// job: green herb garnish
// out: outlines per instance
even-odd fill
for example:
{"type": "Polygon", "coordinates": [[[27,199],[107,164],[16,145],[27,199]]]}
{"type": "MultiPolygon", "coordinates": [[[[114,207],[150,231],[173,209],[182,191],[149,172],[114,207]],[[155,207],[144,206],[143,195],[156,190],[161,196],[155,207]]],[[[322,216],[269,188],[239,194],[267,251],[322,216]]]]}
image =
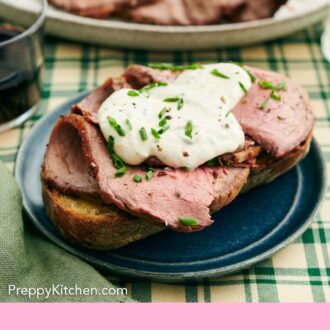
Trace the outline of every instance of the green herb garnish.
{"type": "Polygon", "coordinates": [[[161,136],[159,135],[156,129],[152,128],[151,129],[151,133],[156,140],[159,140],[161,136]]]}
{"type": "Polygon", "coordinates": [[[138,91],[141,93],[147,93],[152,89],[158,87],[163,87],[168,85],[167,83],[163,82],[160,81],[160,82],[151,83],[151,84],[145,86],[138,91]]]}
{"type": "Polygon", "coordinates": [[[227,118],[232,111],[233,110],[229,110],[226,114],[225,117],[227,118]]]}
{"type": "Polygon", "coordinates": [[[230,77],[220,72],[219,70],[215,69],[211,71],[211,74],[217,77],[225,79],[230,79],[230,77]]]}
{"type": "Polygon", "coordinates": [[[281,96],[277,94],[275,90],[272,90],[271,93],[271,98],[277,101],[280,101],[281,100],[281,96]]]}
{"type": "Polygon", "coordinates": [[[264,109],[266,108],[269,102],[270,98],[269,97],[267,98],[259,105],[259,109],[263,110],[264,109]]]}
{"type": "Polygon", "coordinates": [[[142,177],[138,175],[134,175],[133,177],[133,181],[137,183],[140,183],[142,181],[142,177]]]}
{"type": "Polygon", "coordinates": [[[141,94],[137,91],[135,90],[131,90],[127,92],[127,95],[132,97],[136,97],[140,95],[141,94]]]}
{"type": "Polygon", "coordinates": [[[171,103],[177,103],[177,110],[181,110],[183,108],[184,102],[183,98],[181,97],[169,97],[171,98],[166,98],[162,101],[164,102],[171,103]]]}
{"type": "Polygon", "coordinates": [[[114,118],[110,117],[108,117],[108,122],[111,127],[118,133],[118,135],[123,136],[127,135],[126,134],[124,130],[117,122],[114,118]]]}
{"type": "Polygon", "coordinates": [[[178,219],[183,225],[190,226],[200,226],[200,224],[196,219],[189,217],[179,217],[178,219]]]}
{"type": "Polygon", "coordinates": [[[127,168],[128,167],[124,166],[122,167],[116,171],[115,176],[117,177],[121,177],[127,172],[127,168]]]}
{"type": "Polygon", "coordinates": [[[129,129],[129,130],[133,130],[131,129],[133,128],[131,123],[128,118],[127,120],[126,118],[125,123],[129,129]]]}
{"type": "Polygon", "coordinates": [[[188,121],[185,128],[185,135],[191,139],[192,139],[192,135],[193,127],[192,121],[188,121]]]}
{"type": "Polygon", "coordinates": [[[286,84],[285,82],[281,82],[275,85],[272,83],[268,81],[264,80],[259,82],[259,86],[264,89],[268,89],[276,91],[285,91],[286,89],[286,84]]]}
{"type": "Polygon", "coordinates": [[[149,138],[148,137],[147,133],[144,127],[140,128],[139,132],[141,140],[144,141],[145,141],[149,138]]]}
{"type": "Polygon", "coordinates": [[[202,69],[203,67],[202,65],[198,64],[183,65],[177,66],[171,64],[165,63],[156,64],[158,63],[152,63],[154,64],[149,64],[149,67],[160,70],[169,70],[175,72],[187,70],[191,70],[202,69]]]}
{"type": "Polygon", "coordinates": [[[245,69],[244,67],[242,68],[246,71],[250,78],[252,83],[254,83],[256,81],[256,77],[252,72],[247,69],[245,69]]]}
{"type": "Polygon", "coordinates": [[[239,82],[239,85],[244,93],[245,94],[247,94],[248,91],[242,82],[239,82]]]}
{"type": "Polygon", "coordinates": [[[181,167],[180,168],[180,169],[186,171],[190,170],[190,167],[188,166],[183,166],[181,167]]]}
{"type": "Polygon", "coordinates": [[[217,156],[216,158],[214,158],[206,162],[204,165],[208,167],[212,167],[220,164],[219,163],[217,156]]]}
{"type": "Polygon", "coordinates": [[[165,116],[164,118],[162,118],[159,122],[159,127],[163,127],[164,126],[167,124],[167,120],[165,116]]]}
{"type": "Polygon", "coordinates": [[[127,169],[126,165],[125,164],[121,158],[117,155],[116,154],[114,150],[114,138],[113,136],[109,136],[108,145],[108,149],[110,156],[111,159],[114,166],[117,170],[115,174],[116,177],[120,177],[124,175],[126,173],[127,169]]]}
{"type": "Polygon", "coordinates": [[[164,108],[159,112],[158,117],[160,119],[162,119],[166,114],[166,109],[164,108]]]}
{"type": "Polygon", "coordinates": [[[154,176],[154,172],[155,170],[151,168],[149,168],[147,172],[145,177],[147,181],[150,181],[154,176]]]}
{"type": "Polygon", "coordinates": [[[163,102],[174,103],[178,102],[180,98],[178,97],[172,97],[168,98],[165,98],[163,101],[163,102]]]}
{"type": "MultiPolygon", "coordinates": [[[[270,98],[271,98],[277,101],[281,101],[281,96],[275,92],[281,91],[285,91],[286,89],[286,84],[285,82],[281,82],[275,85],[273,83],[264,80],[259,82],[259,86],[264,89],[268,89],[271,90],[270,98]]],[[[259,108],[262,109],[263,108],[260,108],[263,105],[261,104],[259,108]]],[[[266,104],[268,103],[269,99],[268,97],[268,100],[266,104]]]]}
{"type": "Polygon", "coordinates": [[[165,126],[164,126],[156,132],[159,134],[162,134],[166,132],[170,127],[171,126],[167,125],[165,126]]]}

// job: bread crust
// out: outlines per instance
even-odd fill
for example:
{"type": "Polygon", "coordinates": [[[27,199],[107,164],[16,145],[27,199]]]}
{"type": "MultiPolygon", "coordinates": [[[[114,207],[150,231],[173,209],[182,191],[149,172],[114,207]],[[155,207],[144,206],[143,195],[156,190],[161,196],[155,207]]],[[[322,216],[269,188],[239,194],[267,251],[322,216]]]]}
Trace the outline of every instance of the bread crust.
{"type": "MultiPolygon", "coordinates": [[[[140,219],[126,212],[119,210],[116,206],[110,205],[104,205],[99,201],[92,201],[84,200],[80,198],[62,194],[58,190],[51,188],[42,180],[43,196],[46,212],[49,217],[55,226],[64,237],[72,243],[76,245],[98,250],[106,250],[115,249],[159,232],[166,228],[140,219]]],[[[260,185],[270,182],[296,165],[308,152],[313,133],[311,131],[308,138],[298,147],[283,157],[276,159],[267,155],[258,160],[258,168],[241,172],[243,179],[234,181],[230,190],[223,193],[219,187],[216,187],[216,197],[210,208],[212,213],[217,211],[237,197],[238,194],[252,189],[260,185]]]]}
{"type": "Polygon", "coordinates": [[[55,189],[50,189],[43,181],[42,188],[43,198],[47,214],[61,234],[73,244],[98,250],[104,250],[115,249],[128,244],[134,241],[139,240],[163,230],[163,228],[149,223],[120,210],[114,206],[102,205],[100,202],[83,200],[80,198],[62,194],[55,189]]]}

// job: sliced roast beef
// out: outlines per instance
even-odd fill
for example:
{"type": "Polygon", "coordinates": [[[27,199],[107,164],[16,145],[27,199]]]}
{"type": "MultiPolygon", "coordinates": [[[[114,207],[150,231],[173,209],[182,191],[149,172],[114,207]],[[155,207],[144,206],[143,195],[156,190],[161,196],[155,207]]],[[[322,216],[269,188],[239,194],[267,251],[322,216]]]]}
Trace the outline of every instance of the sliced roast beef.
{"type": "Polygon", "coordinates": [[[142,6],[135,7],[129,13],[130,18],[137,22],[157,24],[160,25],[203,25],[217,23],[224,17],[230,13],[237,12],[235,11],[245,4],[245,0],[212,0],[208,1],[198,0],[158,0],[156,2],[142,6]]]}
{"type": "Polygon", "coordinates": [[[153,0],[50,0],[50,3],[57,7],[74,13],[82,16],[86,16],[98,18],[107,18],[122,11],[132,7],[149,2],[153,0]]]}
{"type": "Polygon", "coordinates": [[[62,119],[59,120],[52,132],[45,157],[42,172],[43,180],[48,184],[55,187],[64,193],[68,193],[87,198],[99,197],[99,190],[98,185],[94,177],[89,174],[89,165],[84,161],[83,151],[82,136],[81,132],[76,130],[73,126],[62,119]]]}
{"type": "Polygon", "coordinates": [[[156,70],[145,66],[139,65],[133,65],[128,66],[123,75],[124,78],[131,87],[135,89],[139,89],[149,84],[162,81],[163,82],[171,82],[176,78],[179,73],[177,73],[167,70],[156,70]]]}
{"type": "Polygon", "coordinates": [[[93,123],[97,123],[96,115],[98,110],[101,105],[113,92],[117,90],[125,87],[129,87],[124,78],[120,77],[121,78],[114,79],[110,78],[107,80],[99,87],[93,91],[79,103],[72,107],[72,112],[84,115],[87,120],[93,123]]]}
{"type": "Polygon", "coordinates": [[[136,167],[129,167],[128,172],[122,177],[115,177],[116,171],[109,156],[105,141],[96,126],[85,120],[82,116],[71,114],[60,118],[52,134],[45,158],[43,173],[43,178],[49,185],[54,186],[61,191],[72,193],[84,196],[93,196],[99,193],[103,201],[108,204],[114,204],[121,209],[134,214],[143,219],[152,221],[178,231],[190,231],[199,230],[211,224],[210,209],[218,210],[235,198],[246,181],[249,173],[247,169],[200,168],[194,171],[189,171],[169,169],[156,169],[152,180],[148,181],[144,180],[140,183],[133,182],[133,175],[139,175],[144,178],[146,173],[143,169],[136,167]],[[181,217],[192,217],[198,220],[201,225],[192,227],[184,225],[177,219],[181,217]]]}
{"type": "Polygon", "coordinates": [[[313,114],[311,105],[306,94],[301,87],[281,74],[257,69],[251,69],[258,79],[252,86],[248,93],[234,109],[233,113],[241,125],[245,133],[250,136],[253,140],[260,144],[262,148],[276,157],[280,157],[294,149],[302,142],[306,139],[314,126],[315,118],[313,114]],[[270,88],[259,87],[260,82],[265,82],[270,86],[278,86],[282,84],[286,90],[276,91],[276,99],[272,98],[272,92],[270,88]]]}
{"type": "Polygon", "coordinates": [[[243,22],[250,21],[272,17],[279,8],[287,2],[287,0],[246,0],[245,5],[240,7],[235,12],[231,12],[228,17],[231,21],[238,22],[243,22]]]}

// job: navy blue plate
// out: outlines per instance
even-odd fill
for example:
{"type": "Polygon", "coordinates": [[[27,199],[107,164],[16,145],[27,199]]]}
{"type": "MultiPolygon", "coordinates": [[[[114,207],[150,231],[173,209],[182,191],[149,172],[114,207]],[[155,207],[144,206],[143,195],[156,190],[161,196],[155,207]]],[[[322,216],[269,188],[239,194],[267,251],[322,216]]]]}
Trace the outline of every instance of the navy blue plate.
{"type": "Polygon", "coordinates": [[[311,223],[319,207],[326,186],[325,167],[318,145],[313,141],[308,156],[293,169],[271,183],[255,189],[251,192],[239,196],[236,200],[219,212],[213,214],[214,224],[200,232],[188,234],[165,231],[112,252],[99,252],[76,247],[64,240],[54,227],[44,211],[39,174],[50,132],[59,116],[68,112],[71,105],[78,102],[86,93],[72,99],[44,118],[36,125],[22,146],[17,159],[16,177],[22,189],[25,208],[31,219],[40,231],[60,246],[90,263],[117,273],[165,281],[182,281],[187,279],[210,278],[236,271],[245,268],[270,256],[303,233],[311,223]]]}

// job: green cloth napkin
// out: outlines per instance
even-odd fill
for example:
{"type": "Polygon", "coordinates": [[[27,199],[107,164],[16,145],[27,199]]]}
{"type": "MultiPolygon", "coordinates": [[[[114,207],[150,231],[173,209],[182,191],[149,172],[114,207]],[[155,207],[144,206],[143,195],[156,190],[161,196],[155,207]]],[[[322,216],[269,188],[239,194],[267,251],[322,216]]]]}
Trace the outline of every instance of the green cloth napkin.
{"type": "Polygon", "coordinates": [[[27,223],[23,223],[22,210],[22,199],[20,190],[16,182],[3,163],[0,163],[0,302],[36,302],[40,301],[55,302],[126,302],[130,300],[124,295],[93,294],[89,296],[91,292],[105,288],[103,292],[108,291],[113,294],[117,288],[97,272],[94,268],[50,242],[27,223]],[[47,293],[38,297],[34,295],[29,298],[26,291],[30,288],[31,295],[37,287],[42,294],[40,288],[55,289],[54,294],[47,297],[47,293]],[[57,295],[60,290],[65,291],[64,285],[69,295],[57,295]],[[19,295],[14,294],[18,288],[23,289],[19,295]],[[79,294],[85,287],[85,294],[79,294]],[[13,291],[9,295],[9,287],[13,291]]]}

